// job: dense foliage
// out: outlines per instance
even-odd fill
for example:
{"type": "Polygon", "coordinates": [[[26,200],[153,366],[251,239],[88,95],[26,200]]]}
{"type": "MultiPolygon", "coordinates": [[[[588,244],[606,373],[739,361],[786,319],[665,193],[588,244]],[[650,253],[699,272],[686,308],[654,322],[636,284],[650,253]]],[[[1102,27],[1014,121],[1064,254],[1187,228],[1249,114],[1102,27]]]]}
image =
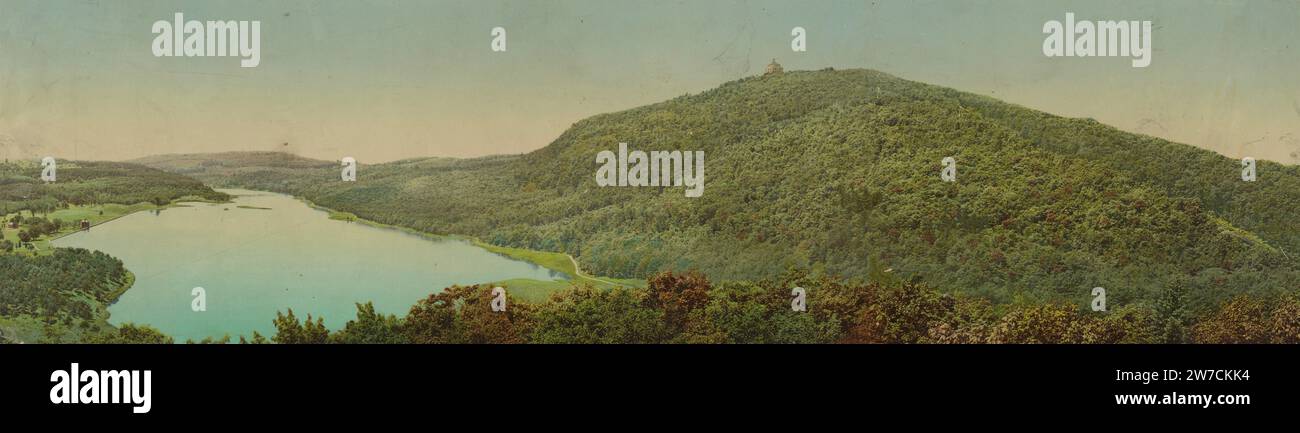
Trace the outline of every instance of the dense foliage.
{"type": "Polygon", "coordinates": [[[170,338],[150,328],[131,326],[116,329],[107,323],[107,306],[113,303],[133,283],[133,277],[124,267],[120,260],[98,251],[60,248],[47,255],[34,255],[0,254],[0,342],[32,342],[153,343],[170,342],[170,338]]]}
{"type": "Polygon", "coordinates": [[[1190,309],[1201,313],[1240,292],[1266,297],[1300,290],[1300,168],[1260,161],[1258,182],[1241,182],[1239,161],[1186,145],[1120,131],[1091,120],[1064,118],[950,89],[913,82],[868,70],[826,70],[746,78],[700,94],[579,121],[547,147],[525,155],[460,160],[416,159],[361,167],[357,182],[339,182],[338,164],[273,153],[157,156],[140,162],[221,184],[290,193],[368,219],[436,233],[473,235],[494,244],[570,253],[595,275],[643,278],[661,270],[699,269],[716,280],[772,278],[791,266],[827,274],[876,280],[887,275],[1004,304],[1088,303],[1092,287],[1106,287],[1111,305],[1150,306],[1172,286],[1182,287],[1190,309]],[[706,186],[703,198],[685,198],[681,188],[598,188],[594,180],[596,152],[617,148],[619,141],[641,150],[705,150],[706,186]],[[958,161],[958,183],[940,182],[940,161],[950,155],[958,161]]]}
{"type": "Polygon", "coordinates": [[[229,197],[213,190],[194,179],[136,164],[112,162],[59,161],[57,168],[57,181],[51,184],[40,181],[41,167],[29,161],[0,163],[0,216],[24,210],[46,212],[71,205],[107,203],[132,204],[145,202],[154,203],[165,203],[186,196],[214,200],[225,200],[229,197]]]}
{"type": "Polygon", "coordinates": [[[88,336],[83,342],[93,344],[173,344],[174,340],[156,329],[148,326],[126,323],[104,332],[88,336]]]}
{"type": "Polygon", "coordinates": [[[128,274],[121,261],[101,252],[81,249],[56,249],[52,255],[29,257],[10,255],[0,255],[0,316],[27,315],[58,320],[78,319],[89,320],[93,318],[95,307],[115,301],[128,281],[128,274]]]}
{"type": "MultiPolygon", "coordinates": [[[[359,304],[357,318],[331,334],[319,318],[300,321],[290,312],[273,319],[278,332],[270,340],[279,343],[431,343],[436,344],[511,343],[582,344],[627,343],[985,343],[1014,344],[1053,343],[1300,343],[1300,302],[1292,295],[1269,298],[1240,296],[1201,316],[1188,315],[1180,287],[1167,288],[1159,301],[1148,305],[1124,307],[1106,312],[1085,312],[1071,304],[1049,304],[994,307],[987,300],[943,294],[917,283],[858,283],[792,272],[770,280],[713,285],[704,275],[664,273],[651,277],[645,290],[619,288],[605,291],[579,286],[555,294],[539,305],[508,303],[506,312],[492,312],[490,286],[455,286],[418,302],[404,317],[376,314],[371,304],[359,304]],[[791,309],[791,287],[807,289],[807,312],[798,312],[791,309]]],[[[254,342],[266,342],[259,335],[254,342]]]]}

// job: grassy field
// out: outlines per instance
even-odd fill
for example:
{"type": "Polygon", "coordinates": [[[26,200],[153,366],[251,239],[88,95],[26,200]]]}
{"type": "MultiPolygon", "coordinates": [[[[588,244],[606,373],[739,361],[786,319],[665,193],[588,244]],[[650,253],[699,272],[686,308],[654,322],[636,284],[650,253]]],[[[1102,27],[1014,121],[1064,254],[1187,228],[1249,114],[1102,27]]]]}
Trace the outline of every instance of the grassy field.
{"type": "MultiPolygon", "coordinates": [[[[471,241],[476,245],[489,251],[515,259],[530,262],[551,270],[563,273],[569,276],[579,283],[588,283],[597,288],[606,289],[617,287],[645,287],[645,281],[634,279],[619,279],[589,276],[578,269],[576,260],[567,254],[498,246],[485,243],[475,239],[471,241]]],[[[567,287],[569,283],[564,281],[563,286],[567,287]]]]}
{"type": "Polygon", "coordinates": [[[497,253],[518,260],[530,262],[551,270],[563,273],[575,278],[577,274],[577,270],[572,262],[567,255],[560,253],[547,252],[524,249],[497,246],[489,244],[476,240],[470,240],[473,244],[492,252],[497,253]]]}
{"type": "MultiPolygon", "coordinates": [[[[60,237],[79,231],[79,220],[88,220],[92,226],[98,225],[135,212],[157,209],[155,205],[147,203],[140,203],[132,205],[110,204],[78,206],[72,206],[66,209],[61,209],[42,216],[51,220],[62,220],[64,225],[58,233],[40,237],[32,242],[37,249],[36,254],[46,255],[52,253],[51,241],[60,237]]],[[[17,244],[19,240],[18,235],[19,230],[11,229],[6,227],[2,237],[17,244]]],[[[29,212],[22,212],[25,218],[33,215],[29,212]]],[[[6,221],[15,214],[4,215],[6,221]]]]}
{"type": "Polygon", "coordinates": [[[329,218],[333,220],[349,221],[352,222],[357,221],[359,218],[354,214],[347,212],[333,211],[329,211],[329,218]]]}
{"type": "Polygon", "coordinates": [[[570,287],[573,280],[544,281],[531,279],[511,279],[488,283],[487,284],[491,286],[499,286],[505,288],[511,296],[520,301],[530,303],[540,303],[546,301],[551,294],[570,287]]]}

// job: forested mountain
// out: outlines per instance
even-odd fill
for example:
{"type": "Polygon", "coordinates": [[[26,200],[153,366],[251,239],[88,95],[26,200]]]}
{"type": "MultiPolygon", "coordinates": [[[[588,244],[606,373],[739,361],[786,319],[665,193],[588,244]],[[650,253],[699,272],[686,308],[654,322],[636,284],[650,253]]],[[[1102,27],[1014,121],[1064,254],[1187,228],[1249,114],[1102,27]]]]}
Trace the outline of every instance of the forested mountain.
{"type": "Polygon", "coordinates": [[[717,280],[771,278],[793,267],[849,278],[917,280],[937,289],[988,298],[996,303],[1064,301],[1082,305],[1091,299],[1091,287],[1106,287],[1111,304],[1153,300],[1171,291],[1186,292],[1190,304],[1205,307],[1239,293],[1272,294],[1300,289],[1300,168],[1260,161],[1258,182],[1242,182],[1239,161],[1186,145],[1120,131],[1088,119],[1063,118],[980,96],[864,70],[826,70],[748,77],[699,94],[581,120],[544,148],[528,154],[461,160],[430,158],[361,166],[357,182],[340,182],[338,163],[267,153],[160,156],[137,161],[218,184],[286,192],[372,220],[438,233],[471,235],[496,244],[570,253],[592,274],[643,278],[657,271],[696,269],[717,280]],[[681,187],[599,188],[595,181],[597,151],[615,150],[622,141],[632,150],[704,150],[706,186],[702,198],[686,198],[681,187]],[[957,182],[940,181],[941,160],[951,156],[957,161],[957,182]]]}

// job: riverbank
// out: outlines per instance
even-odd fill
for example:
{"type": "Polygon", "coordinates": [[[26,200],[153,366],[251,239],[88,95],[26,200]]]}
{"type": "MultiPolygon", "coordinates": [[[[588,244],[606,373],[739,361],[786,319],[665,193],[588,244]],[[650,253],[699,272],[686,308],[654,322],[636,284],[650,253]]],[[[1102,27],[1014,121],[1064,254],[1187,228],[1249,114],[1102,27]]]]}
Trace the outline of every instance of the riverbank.
{"type": "MultiPolygon", "coordinates": [[[[30,255],[47,255],[53,252],[53,242],[64,237],[84,231],[77,222],[84,220],[89,222],[92,228],[138,212],[163,210],[175,207],[187,207],[187,203],[229,203],[230,201],[222,202],[195,196],[187,196],[179,198],[161,206],[146,202],[127,204],[112,203],[89,205],[75,205],[53,211],[39,216],[49,220],[59,219],[65,222],[63,228],[58,232],[30,241],[37,250],[30,255]]],[[[6,239],[18,244],[18,230],[6,228],[0,239],[6,239]]],[[[5,221],[22,211],[2,216],[5,221]]],[[[33,212],[28,211],[26,216],[35,216],[33,212]]]]}
{"type": "MultiPolygon", "coordinates": [[[[481,284],[497,285],[507,288],[514,297],[525,302],[543,302],[552,294],[576,284],[587,284],[599,289],[610,289],[618,287],[645,288],[645,280],[604,278],[583,273],[577,259],[567,254],[493,245],[470,236],[434,234],[406,227],[381,223],[361,218],[351,213],[321,206],[303,197],[291,197],[312,209],[327,213],[330,219],[353,222],[385,230],[393,230],[435,241],[453,240],[462,242],[509,259],[532,264],[553,272],[564,275],[568,279],[552,280],[525,278],[477,282],[481,284]]],[[[85,219],[91,222],[92,228],[140,211],[156,211],[173,207],[188,207],[187,203],[203,202],[214,203],[211,201],[186,197],[160,207],[149,203],[140,203],[133,205],[104,205],[80,206],[53,212],[50,216],[68,221],[77,221],[85,219]]],[[[69,223],[69,228],[42,241],[41,249],[46,254],[52,252],[51,241],[83,231],[69,223]]],[[[240,196],[232,193],[231,199],[221,203],[234,203],[240,196]]],[[[260,193],[283,195],[275,192],[256,191],[260,193]]],[[[242,209],[251,208],[247,205],[235,206],[242,209]]]]}
{"type": "Polygon", "coordinates": [[[528,279],[518,279],[487,282],[483,284],[499,285],[508,289],[522,289],[511,292],[514,297],[530,302],[542,302],[552,293],[569,287],[576,282],[587,283],[598,289],[610,289],[618,287],[633,288],[643,288],[647,285],[644,280],[630,279],[620,279],[592,276],[582,272],[577,259],[568,254],[494,245],[474,237],[462,235],[441,235],[401,226],[382,223],[366,219],[349,212],[334,209],[319,205],[304,197],[293,196],[315,210],[326,212],[331,219],[358,223],[378,228],[395,230],[431,239],[443,240],[450,239],[463,241],[508,258],[534,264],[553,271],[569,276],[569,280],[547,281],[528,279]]]}
{"type": "MultiPolygon", "coordinates": [[[[483,283],[510,283],[535,289],[560,289],[568,287],[571,281],[585,282],[602,289],[618,287],[643,288],[645,284],[644,280],[611,278],[594,276],[584,273],[575,257],[568,254],[494,245],[474,237],[461,235],[441,235],[401,226],[382,223],[362,218],[352,213],[321,206],[304,197],[292,196],[310,207],[327,213],[330,219],[353,222],[381,229],[394,230],[434,240],[459,240],[512,259],[531,263],[568,276],[570,281],[547,281],[522,279],[483,283]]],[[[232,200],[220,201],[207,200],[200,197],[181,197],[161,207],[147,202],[130,205],[110,204],[71,207],[53,212],[46,217],[72,221],[88,220],[92,228],[137,212],[161,210],[174,207],[185,207],[187,203],[234,203],[235,195],[231,195],[232,200]]],[[[67,228],[54,235],[35,241],[39,249],[47,254],[52,250],[51,241],[83,231],[69,223],[67,228]]],[[[267,209],[248,206],[236,206],[245,209],[267,209]]],[[[279,193],[259,191],[274,194],[279,193]]]]}

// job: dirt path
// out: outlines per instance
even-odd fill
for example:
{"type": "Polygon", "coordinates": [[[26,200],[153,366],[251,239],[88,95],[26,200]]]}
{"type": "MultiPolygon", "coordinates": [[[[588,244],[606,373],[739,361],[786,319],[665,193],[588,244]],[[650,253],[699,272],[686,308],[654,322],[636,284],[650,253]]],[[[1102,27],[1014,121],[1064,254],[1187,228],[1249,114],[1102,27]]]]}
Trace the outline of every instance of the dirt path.
{"type": "Polygon", "coordinates": [[[574,267],[575,272],[576,276],[590,280],[612,285],[621,287],[625,285],[617,283],[600,279],[584,274],[575,258],[571,255],[565,254],[571,261],[574,267]]]}

